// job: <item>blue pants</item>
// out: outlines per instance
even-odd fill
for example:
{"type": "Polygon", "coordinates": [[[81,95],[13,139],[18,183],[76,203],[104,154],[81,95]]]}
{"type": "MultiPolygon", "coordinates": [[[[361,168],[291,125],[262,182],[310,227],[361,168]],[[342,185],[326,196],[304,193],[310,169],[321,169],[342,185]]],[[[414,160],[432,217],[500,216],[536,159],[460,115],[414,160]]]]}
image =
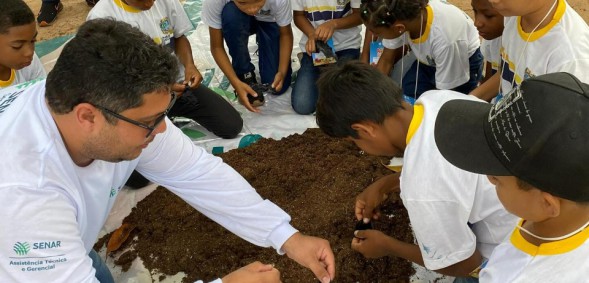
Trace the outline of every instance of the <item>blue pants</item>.
{"type": "MultiPolygon", "coordinates": [[[[436,68],[434,67],[423,64],[416,60],[407,72],[403,78],[403,93],[410,97],[414,97],[418,98],[423,93],[430,90],[436,89],[436,83],[435,76],[436,68]],[[417,69],[419,63],[419,78],[416,77],[417,69]],[[417,87],[416,84],[416,79],[417,81],[417,87]]],[[[475,53],[469,57],[470,75],[470,79],[465,83],[453,89],[452,90],[467,94],[471,92],[478,84],[482,77],[483,57],[479,49],[477,49],[475,53]]]]}
{"type": "MultiPolygon", "coordinates": [[[[239,76],[256,69],[252,63],[248,47],[248,42],[249,36],[255,33],[258,46],[259,62],[259,71],[261,78],[261,83],[266,83],[271,84],[278,70],[280,50],[280,37],[279,26],[274,22],[269,22],[257,21],[255,17],[246,14],[239,10],[232,0],[224,6],[222,13],[222,33],[229,50],[229,54],[232,59],[232,66],[236,74],[239,76]]],[[[291,83],[291,76],[292,70],[289,63],[288,71],[284,78],[282,89],[276,94],[282,94],[287,90],[291,83]]]]}
{"type": "MultiPolygon", "coordinates": [[[[319,77],[322,68],[327,68],[330,66],[314,66],[312,58],[307,53],[303,53],[300,69],[298,71],[296,80],[292,92],[291,101],[294,111],[303,115],[311,114],[315,111],[318,98],[318,90],[316,84],[316,82],[319,77]]],[[[336,52],[337,58],[337,64],[343,64],[348,61],[358,59],[360,54],[360,49],[347,49],[336,52]]]]}
{"type": "Polygon", "coordinates": [[[97,252],[93,250],[89,253],[89,257],[92,259],[92,263],[93,267],[96,271],[95,276],[99,282],[104,283],[114,283],[114,280],[111,273],[106,264],[100,257],[97,253],[97,252]]]}

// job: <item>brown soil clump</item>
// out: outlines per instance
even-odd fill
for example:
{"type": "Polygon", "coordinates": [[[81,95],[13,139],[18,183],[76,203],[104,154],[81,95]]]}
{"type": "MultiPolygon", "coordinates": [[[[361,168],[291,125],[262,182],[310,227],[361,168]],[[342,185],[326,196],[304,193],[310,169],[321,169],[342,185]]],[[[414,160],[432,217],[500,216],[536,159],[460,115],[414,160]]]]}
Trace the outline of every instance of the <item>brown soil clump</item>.
{"type": "MultiPolygon", "coordinates": [[[[317,129],[311,129],[300,135],[296,134],[280,140],[262,139],[249,147],[230,151],[221,155],[224,160],[244,176],[263,198],[271,200],[291,215],[292,225],[303,233],[324,238],[329,241],[336,257],[336,282],[407,282],[414,271],[410,263],[402,259],[388,257],[370,261],[350,248],[356,222],[353,211],[355,196],[376,179],[390,173],[381,163],[388,163],[387,159],[363,155],[351,142],[328,138],[317,129]]],[[[171,275],[181,272],[186,272],[185,282],[193,282],[198,279],[208,281],[213,280],[256,260],[266,263],[273,263],[281,271],[282,282],[317,282],[312,273],[285,256],[279,256],[274,249],[257,247],[239,238],[204,216],[167,190],[160,187],[137,205],[123,223],[131,223],[137,227],[120,250],[111,255],[119,258],[115,263],[128,267],[136,254],[142,259],[149,270],[171,275]],[[134,252],[122,252],[132,245],[134,252]]],[[[382,207],[384,217],[374,224],[375,228],[404,241],[413,242],[406,210],[396,195],[382,207]]]]}

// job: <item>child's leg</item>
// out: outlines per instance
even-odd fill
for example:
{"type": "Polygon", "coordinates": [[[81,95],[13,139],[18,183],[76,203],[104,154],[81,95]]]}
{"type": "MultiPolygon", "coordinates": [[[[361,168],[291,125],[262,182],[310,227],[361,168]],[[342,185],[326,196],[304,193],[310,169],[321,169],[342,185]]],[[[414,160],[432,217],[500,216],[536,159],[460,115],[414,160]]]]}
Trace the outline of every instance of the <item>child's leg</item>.
{"type": "Polygon", "coordinates": [[[213,91],[202,85],[196,89],[185,93],[179,98],[169,112],[170,117],[179,116],[189,118],[195,121],[216,135],[222,138],[233,138],[241,132],[243,125],[243,121],[239,113],[235,108],[220,96],[213,91]]]}
{"type": "Polygon", "coordinates": [[[436,89],[435,78],[435,67],[428,66],[419,62],[420,61],[416,60],[415,61],[406,73],[403,79],[403,94],[409,97],[417,99],[423,93],[430,90],[436,89]]]}
{"type": "Polygon", "coordinates": [[[477,87],[482,77],[482,73],[483,63],[484,59],[479,48],[477,51],[471,55],[469,59],[470,73],[470,77],[469,81],[464,84],[453,89],[454,90],[468,95],[471,91],[477,87]]]}
{"type": "Polygon", "coordinates": [[[241,78],[245,73],[252,72],[256,69],[252,63],[248,47],[248,42],[249,36],[253,34],[252,29],[252,22],[255,21],[255,18],[246,14],[239,10],[233,1],[231,1],[225,5],[222,12],[222,30],[223,36],[229,50],[229,55],[231,56],[232,66],[237,76],[241,78]]]}
{"type": "MultiPolygon", "coordinates": [[[[257,31],[256,29],[259,54],[259,69],[262,83],[267,83],[271,84],[274,80],[274,78],[278,70],[280,50],[280,39],[279,26],[274,22],[267,22],[257,21],[257,31]]],[[[284,78],[282,89],[276,94],[282,94],[288,89],[291,83],[291,76],[292,70],[289,61],[288,71],[284,78]]]]}
{"type": "Polygon", "coordinates": [[[291,100],[292,106],[295,112],[299,114],[305,115],[313,113],[315,111],[318,93],[316,82],[320,74],[319,67],[314,66],[312,58],[308,54],[304,53],[300,63],[301,63],[300,69],[298,70],[295,83],[292,89],[291,100]]]}

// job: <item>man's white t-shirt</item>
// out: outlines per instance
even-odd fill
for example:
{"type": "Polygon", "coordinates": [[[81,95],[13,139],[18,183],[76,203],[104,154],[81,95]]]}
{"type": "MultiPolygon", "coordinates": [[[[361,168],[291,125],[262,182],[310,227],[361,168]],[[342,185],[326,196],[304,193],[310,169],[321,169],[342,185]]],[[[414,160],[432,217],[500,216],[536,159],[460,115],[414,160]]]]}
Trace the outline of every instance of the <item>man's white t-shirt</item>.
{"type": "MultiPolygon", "coordinates": [[[[315,29],[327,21],[343,18],[352,14],[352,9],[359,9],[361,0],[348,0],[344,1],[330,0],[292,0],[292,9],[295,11],[304,11],[306,17],[315,29]]],[[[340,51],[348,49],[359,49],[361,44],[362,37],[361,34],[361,25],[345,29],[336,29],[332,37],[335,51],[340,51]]],[[[306,43],[308,39],[306,35],[302,34],[299,44],[300,50],[306,50],[306,43]]]]}
{"type": "MultiPolygon", "coordinates": [[[[269,22],[276,22],[281,27],[283,27],[291,24],[292,20],[292,9],[290,0],[266,0],[265,4],[255,16],[258,21],[269,22]]],[[[229,0],[204,0],[202,6],[201,16],[203,23],[212,28],[217,29],[222,29],[222,12],[225,5],[231,1],[229,0]]]]}
{"type": "Polygon", "coordinates": [[[87,20],[99,18],[112,18],[129,24],[140,29],[144,33],[148,35],[159,45],[170,46],[172,53],[174,50],[174,39],[182,36],[194,28],[182,6],[178,0],[159,0],[155,1],[151,9],[144,11],[134,8],[126,4],[121,0],[102,0],[97,3],[88,14],[87,20]]]}
{"type": "Polygon", "coordinates": [[[36,53],[33,55],[33,59],[30,65],[26,67],[19,70],[11,69],[11,74],[9,79],[5,81],[0,80],[0,89],[15,85],[29,81],[46,78],[46,73],[42,63],[41,62],[36,53]]]}
{"type": "Polygon", "coordinates": [[[501,86],[501,92],[506,95],[515,85],[520,85],[523,80],[540,75],[557,72],[567,72],[574,75],[583,82],[589,83],[589,27],[580,15],[564,0],[558,0],[555,14],[551,22],[546,26],[532,33],[527,33],[522,30],[520,22],[522,17],[506,17],[504,21],[504,28],[501,52],[502,61],[501,86]]]}
{"type": "Polygon", "coordinates": [[[424,64],[436,68],[435,77],[437,89],[452,89],[461,85],[469,81],[470,77],[470,66],[469,59],[476,51],[480,46],[480,41],[478,33],[472,20],[462,10],[451,4],[438,0],[431,0],[427,7],[427,24],[423,28],[423,33],[421,37],[417,39],[411,39],[408,31],[396,39],[387,39],[383,40],[383,47],[390,49],[395,49],[407,44],[411,47],[411,50],[419,61],[424,64]]]}
{"type": "Polygon", "coordinates": [[[416,102],[414,109],[414,115],[407,138],[408,143],[404,153],[403,167],[400,178],[401,198],[408,211],[410,221],[426,267],[432,271],[444,268],[467,259],[478,249],[484,257],[489,258],[493,248],[503,240],[515,226],[517,218],[506,211],[499,201],[493,184],[491,184],[485,175],[475,174],[458,168],[450,163],[441,155],[435,142],[434,133],[436,119],[440,108],[445,102],[456,99],[478,100],[474,97],[448,90],[433,90],[424,93],[416,102]]]}
{"type": "Polygon", "coordinates": [[[521,234],[519,229],[515,229],[509,238],[496,247],[485,268],[482,269],[479,275],[480,282],[502,283],[507,282],[515,283],[532,282],[587,282],[589,278],[589,262],[588,258],[589,252],[589,228],[585,228],[582,232],[563,240],[543,244],[537,246],[527,241],[521,234]]]}
{"type": "Polygon", "coordinates": [[[23,84],[0,91],[0,158],[0,217],[3,227],[0,231],[0,282],[96,282],[91,260],[88,256],[119,192],[134,169],[153,181],[164,186],[208,217],[242,238],[254,244],[279,250],[285,241],[297,231],[289,224],[290,216],[272,202],[262,199],[245,179],[219,158],[198,147],[166,118],[167,130],[156,137],[136,160],[113,163],[97,160],[85,167],[79,167],[72,160],[45,101],[45,80],[34,83],[23,84]]]}

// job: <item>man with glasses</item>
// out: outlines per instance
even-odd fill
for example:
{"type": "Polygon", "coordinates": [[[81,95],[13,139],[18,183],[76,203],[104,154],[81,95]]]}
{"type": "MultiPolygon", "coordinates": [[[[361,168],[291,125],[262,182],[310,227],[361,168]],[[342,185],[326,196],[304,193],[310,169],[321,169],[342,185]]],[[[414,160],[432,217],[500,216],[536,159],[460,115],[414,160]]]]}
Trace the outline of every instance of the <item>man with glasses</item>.
{"type": "MultiPolygon", "coordinates": [[[[163,185],[197,209],[237,235],[259,246],[272,247],[310,269],[323,282],[330,282],[335,272],[333,253],[327,241],[299,233],[289,223],[291,217],[274,204],[261,198],[239,174],[221,160],[193,144],[166,116],[176,99],[170,88],[175,81],[177,61],[167,50],[158,46],[147,36],[127,24],[108,19],[99,19],[82,24],[78,33],[66,46],[46,81],[36,81],[5,89],[0,94],[0,200],[0,216],[2,223],[0,236],[0,281],[17,282],[114,282],[107,267],[92,248],[120,189],[134,169],[163,185]]],[[[279,282],[279,272],[271,266],[256,262],[225,276],[222,282],[279,282]]]]}

